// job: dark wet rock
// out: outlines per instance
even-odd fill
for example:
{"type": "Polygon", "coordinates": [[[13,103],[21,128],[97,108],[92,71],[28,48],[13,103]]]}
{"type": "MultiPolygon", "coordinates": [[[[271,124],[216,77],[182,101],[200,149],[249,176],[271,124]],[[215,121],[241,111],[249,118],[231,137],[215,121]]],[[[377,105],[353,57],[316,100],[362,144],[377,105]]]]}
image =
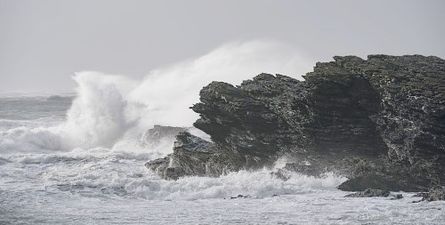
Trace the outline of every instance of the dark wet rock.
{"type": "Polygon", "coordinates": [[[239,153],[257,156],[265,162],[274,161],[278,155],[287,154],[302,161],[307,161],[311,164],[318,164],[328,167],[346,157],[350,157],[356,155],[374,158],[386,151],[383,141],[378,136],[375,126],[369,117],[378,106],[378,99],[370,86],[357,81],[357,88],[351,84],[338,86],[336,81],[329,84],[313,81],[301,82],[285,76],[280,75],[260,74],[252,80],[245,81],[237,87],[222,82],[213,82],[200,92],[201,102],[191,107],[194,111],[200,113],[201,117],[194,125],[198,128],[209,134],[214,142],[239,153]],[[353,92],[360,96],[370,96],[371,100],[363,101],[365,105],[374,100],[374,105],[368,110],[357,103],[362,99],[351,98],[353,92]]]}
{"type": "MultiPolygon", "coordinates": [[[[170,169],[173,177],[194,175],[203,176],[217,176],[229,171],[270,167],[279,157],[286,157],[289,162],[285,169],[315,176],[326,171],[332,171],[352,178],[339,187],[344,190],[361,191],[371,187],[387,190],[418,191],[425,190],[432,186],[445,183],[445,61],[437,57],[415,55],[401,56],[371,55],[365,60],[354,56],[334,57],[334,61],[316,64],[314,71],[304,75],[305,81],[300,81],[281,75],[261,74],[236,86],[221,82],[213,82],[200,91],[200,102],[191,108],[201,116],[193,125],[211,136],[212,143],[207,144],[208,151],[188,151],[188,147],[175,147],[173,154],[167,157],[171,165],[162,167],[164,172],[170,169]]],[[[285,174],[276,175],[286,179],[285,174]]]]}
{"type": "Polygon", "coordinates": [[[377,189],[368,188],[363,191],[361,191],[351,194],[344,196],[347,197],[388,197],[390,194],[390,192],[385,190],[377,189]]]}
{"type": "Polygon", "coordinates": [[[368,175],[366,176],[355,177],[351,179],[350,179],[343,183],[338,187],[340,190],[347,191],[363,191],[369,188],[376,189],[383,189],[395,191],[400,191],[401,187],[398,183],[392,180],[385,177],[374,175],[368,175]]]}
{"type": "Polygon", "coordinates": [[[403,199],[403,195],[401,194],[392,194],[390,191],[379,189],[368,188],[363,191],[361,191],[346,195],[345,197],[391,197],[390,200],[398,200],[403,199]]]}
{"type": "MultiPolygon", "coordinates": [[[[163,158],[159,158],[154,160],[148,161],[150,162],[145,163],[145,167],[149,169],[155,173],[166,179],[167,179],[171,176],[167,176],[167,171],[166,171],[169,166],[170,159],[168,158],[170,157],[165,157],[163,158]]],[[[174,176],[169,179],[175,179],[179,178],[179,176],[174,176]]]]}
{"type": "Polygon", "coordinates": [[[187,132],[182,132],[177,135],[174,145],[173,153],[168,155],[167,157],[150,161],[145,164],[146,167],[166,179],[177,179],[184,176],[209,176],[214,177],[232,171],[240,170],[245,163],[244,159],[234,154],[227,153],[217,147],[215,144],[202,139],[187,132]]]}
{"type": "Polygon", "coordinates": [[[418,201],[414,201],[414,202],[427,201],[445,201],[445,187],[435,186],[437,187],[433,187],[427,192],[423,192],[419,193],[413,197],[422,197],[422,199],[418,201]]]}
{"type": "Polygon", "coordinates": [[[376,163],[370,163],[363,160],[353,160],[348,162],[356,162],[348,167],[349,173],[342,173],[349,175],[350,179],[339,186],[339,190],[350,191],[360,191],[369,188],[378,188],[393,191],[411,191],[415,192],[422,191],[427,191],[431,187],[436,185],[441,182],[437,175],[433,173],[441,168],[440,167],[428,161],[418,158],[416,162],[412,164],[406,161],[402,161],[392,160],[386,156],[376,163]]]}
{"type": "Polygon", "coordinates": [[[389,200],[396,200],[403,199],[403,195],[401,194],[396,194],[391,196],[393,197],[389,200]]]}
{"type": "MultiPolygon", "coordinates": [[[[358,92],[352,93],[353,98],[358,98],[358,105],[370,112],[369,117],[377,132],[377,142],[384,142],[384,151],[398,171],[403,163],[406,171],[413,166],[418,167],[420,173],[415,177],[424,176],[431,181],[434,179],[443,180],[443,170],[445,151],[444,145],[445,141],[445,106],[445,61],[436,57],[426,57],[417,55],[396,57],[397,56],[374,55],[365,60],[355,57],[336,57],[334,62],[317,64],[313,72],[306,75],[307,82],[312,83],[316,86],[325,83],[324,87],[330,91],[334,90],[342,92],[337,88],[333,88],[333,82],[344,84],[349,82],[361,84],[362,88],[370,87],[372,91],[362,94],[358,92]],[[427,164],[436,164],[431,167],[427,164]],[[421,173],[422,167],[426,170],[421,173]]],[[[333,111],[327,109],[328,113],[333,111]]]]}
{"type": "Polygon", "coordinates": [[[379,189],[383,189],[391,191],[425,191],[429,185],[429,180],[416,180],[411,176],[404,177],[394,176],[381,175],[371,174],[362,176],[354,177],[350,179],[339,185],[338,189],[345,191],[362,191],[368,188],[379,189]]]}
{"type": "Polygon", "coordinates": [[[252,196],[246,195],[242,195],[240,194],[236,196],[231,196],[230,199],[236,199],[245,198],[249,198],[252,196]]]}

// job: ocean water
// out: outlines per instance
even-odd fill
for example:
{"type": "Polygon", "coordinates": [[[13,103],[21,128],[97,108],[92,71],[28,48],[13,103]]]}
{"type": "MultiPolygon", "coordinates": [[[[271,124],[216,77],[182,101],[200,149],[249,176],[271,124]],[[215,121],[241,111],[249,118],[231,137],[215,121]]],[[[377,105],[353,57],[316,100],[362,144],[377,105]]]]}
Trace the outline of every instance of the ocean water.
{"type": "Polygon", "coordinates": [[[329,173],[321,178],[315,178],[293,173],[289,180],[283,181],[270,175],[271,170],[241,171],[218,178],[188,177],[173,181],[162,180],[144,167],[146,161],[163,156],[171,152],[172,140],[164,140],[158,146],[147,148],[146,140],[141,139],[144,131],[150,128],[150,124],[141,123],[137,120],[125,120],[121,118],[133,118],[134,113],[122,109],[136,109],[112,89],[91,91],[80,90],[77,98],[65,97],[0,97],[0,224],[429,224],[445,224],[445,202],[431,202],[411,203],[419,198],[413,197],[414,193],[402,193],[405,197],[399,201],[388,198],[345,198],[346,193],[335,188],[346,179],[329,173]],[[249,196],[246,198],[230,198],[238,195],[249,196]]]}

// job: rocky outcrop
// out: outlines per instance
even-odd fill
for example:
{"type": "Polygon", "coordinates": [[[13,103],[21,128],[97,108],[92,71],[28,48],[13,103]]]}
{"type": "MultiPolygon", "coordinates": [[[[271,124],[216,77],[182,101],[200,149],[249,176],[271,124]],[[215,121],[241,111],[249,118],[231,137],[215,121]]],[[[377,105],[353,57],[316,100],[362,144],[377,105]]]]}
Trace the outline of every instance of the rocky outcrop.
{"type": "Polygon", "coordinates": [[[386,156],[376,163],[371,163],[360,160],[353,160],[347,169],[347,173],[351,179],[341,184],[338,188],[345,191],[361,191],[367,188],[371,188],[384,189],[394,191],[427,191],[429,187],[434,186],[441,182],[440,178],[433,173],[436,171],[441,170],[440,166],[420,158],[417,158],[416,162],[412,164],[406,161],[397,161],[386,156]]]}
{"type": "Polygon", "coordinates": [[[239,155],[231,154],[220,149],[213,143],[206,141],[187,132],[182,132],[178,134],[174,143],[173,153],[163,158],[151,161],[146,163],[145,166],[165,179],[177,179],[184,176],[218,176],[227,172],[239,170],[243,168],[244,162],[239,155]]]}
{"type": "MultiPolygon", "coordinates": [[[[201,116],[193,125],[211,136],[212,142],[207,144],[207,152],[203,154],[199,151],[189,151],[187,147],[175,147],[174,153],[165,159],[175,163],[162,169],[155,169],[161,174],[165,174],[166,168],[178,168],[178,173],[173,178],[187,175],[216,176],[228,171],[271,166],[280,156],[288,159],[287,169],[315,175],[324,171],[335,171],[351,178],[349,182],[339,187],[345,190],[363,190],[370,187],[394,190],[420,190],[445,182],[445,61],[437,57],[372,55],[366,60],[353,56],[334,57],[334,61],[316,64],[313,71],[304,76],[305,80],[301,81],[282,75],[261,74],[236,86],[221,82],[213,82],[200,91],[200,101],[191,108],[201,116]],[[205,156],[197,158],[202,168],[196,170],[188,168],[187,161],[192,162],[195,154],[205,156]],[[224,159],[222,163],[217,158],[224,159]]],[[[153,162],[149,162],[147,166],[153,170],[153,162]]],[[[181,142],[181,135],[177,140],[181,142]]]]}

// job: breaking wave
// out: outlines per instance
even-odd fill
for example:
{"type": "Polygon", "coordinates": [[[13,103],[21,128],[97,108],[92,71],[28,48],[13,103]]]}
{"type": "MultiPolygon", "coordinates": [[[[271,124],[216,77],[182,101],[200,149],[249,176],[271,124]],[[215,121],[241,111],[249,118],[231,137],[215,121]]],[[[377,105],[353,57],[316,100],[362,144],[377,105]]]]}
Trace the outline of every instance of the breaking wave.
{"type": "MultiPolygon", "coordinates": [[[[199,100],[199,90],[212,81],[223,81],[231,83],[237,83],[263,72],[277,72],[295,77],[309,70],[311,64],[289,46],[272,41],[253,41],[227,44],[201,57],[152,71],[141,81],[117,75],[109,75],[97,72],[78,72],[72,77],[77,84],[75,99],[56,97],[25,101],[34,104],[31,119],[23,120],[0,119],[0,152],[2,156],[0,177],[21,181],[24,176],[33,180],[27,184],[18,184],[25,188],[31,183],[40,184],[49,190],[68,192],[84,195],[97,195],[128,196],[152,199],[177,199],[222,198],[240,194],[259,198],[276,195],[301,193],[316,188],[334,188],[342,179],[328,173],[324,178],[312,178],[295,174],[287,182],[273,177],[270,170],[252,172],[242,171],[217,178],[188,177],[173,181],[163,180],[148,171],[144,166],[145,161],[165,156],[172,151],[173,140],[163,140],[156,146],[148,147],[141,142],[144,132],[156,124],[173,126],[190,127],[198,116],[188,108],[199,100]],[[65,109],[65,117],[51,115],[48,110],[57,108],[58,112],[63,110],[56,105],[64,103],[73,101],[70,107],[65,109]]],[[[26,105],[17,105],[22,108],[23,113],[27,113],[26,105]]],[[[19,98],[14,100],[16,105],[21,102],[19,98]]],[[[15,113],[6,112],[9,116],[15,113]]]]}
{"type": "Polygon", "coordinates": [[[61,150],[68,151],[74,148],[85,148],[102,147],[113,148],[113,146],[131,142],[155,124],[189,127],[198,117],[188,108],[199,100],[199,90],[212,81],[223,81],[231,83],[238,83],[255,75],[264,72],[274,72],[290,75],[297,78],[302,74],[310,69],[312,63],[297,53],[298,51],[290,46],[272,41],[253,41],[226,44],[201,57],[159,69],[153,70],[141,81],[133,80],[123,76],[115,75],[108,75],[97,72],[78,72],[73,78],[77,85],[76,96],[66,116],[66,120],[55,126],[29,127],[25,126],[4,131],[0,130],[0,152],[22,151],[45,150],[61,150]]]}

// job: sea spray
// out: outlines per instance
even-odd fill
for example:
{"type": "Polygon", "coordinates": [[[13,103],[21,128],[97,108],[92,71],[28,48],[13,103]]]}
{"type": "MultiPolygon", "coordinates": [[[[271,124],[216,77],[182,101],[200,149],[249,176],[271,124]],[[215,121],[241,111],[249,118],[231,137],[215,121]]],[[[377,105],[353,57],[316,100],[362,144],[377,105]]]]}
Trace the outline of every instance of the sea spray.
{"type": "Polygon", "coordinates": [[[93,72],[84,72],[75,75],[74,80],[78,83],[77,96],[67,114],[67,121],[63,126],[70,143],[74,147],[81,147],[88,148],[100,146],[107,147],[111,147],[126,131],[131,126],[131,121],[128,121],[125,115],[125,111],[127,106],[127,102],[124,96],[124,89],[119,87],[131,86],[131,82],[124,78],[117,76],[105,75],[93,72]]]}
{"type": "Polygon", "coordinates": [[[130,101],[139,103],[146,106],[149,110],[146,110],[144,115],[140,115],[142,124],[149,125],[155,122],[162,125],[185,126],[190,126],[198,117],[189,107],[198,102],[199,98],[199,91],[205,86],[214,81],[220,81],[237,84],[258,74],[264,72],[287,74],[298,79],[303,74],[311,69],[311,62],[300,54],[297,49],[282,43],[271,41],[252,41],[250,42],[244,42],[230,43],[222,46],[201,57],[167,67],[151,71],[137,88],[131,92],[129,97],[130,101]]]}
{"type": "Polygon", "coordinates": [[[223,81],[231,83],[237,83],[250,78],[261,72],[275,72],[289,75],[299,78],[301,74],[310,70],[312,64],[292,47],[278,42],[260,40],[262,41],[238,42],[230,43],[222,46],[201,57],[151,71],[144,79],[140,81],[117,75],[108,75],[98,72],[78,72],[73,78],[77,84],[76,96],[71,107],[67,112],[66,121],[59,125],[34,128],[23,127],[18,130],[8,130],[0,132],[0,151],[30,151],[34,148],[39,151],[50,150],[59,150],[68,151],[74,148],[79,147],[86,149],[97,147],[113,148],[117,144],[119,149],[125,148],[124,143],[132,143],[128,148],[135,149],[134,143],[146,130],[157,124],[164,125],[191,127],[197,116],[189,107],[198,101],[200,89],[212,81],[223,81]]]}

